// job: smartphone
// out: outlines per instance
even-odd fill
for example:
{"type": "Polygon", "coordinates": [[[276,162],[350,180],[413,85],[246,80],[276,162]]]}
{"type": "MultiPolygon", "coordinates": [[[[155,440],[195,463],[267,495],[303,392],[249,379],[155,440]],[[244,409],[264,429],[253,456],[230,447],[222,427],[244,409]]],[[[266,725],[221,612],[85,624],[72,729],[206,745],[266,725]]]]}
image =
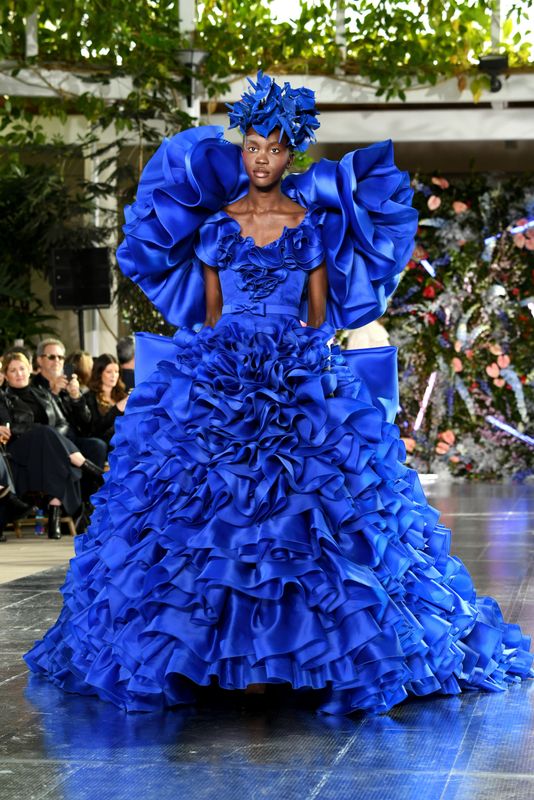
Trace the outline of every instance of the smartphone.
{"type": "Polygon", "coordinates": [[[75,371],[74,366],[71,364],[65,364],[64,367],[64,375],[67,379],[69,381],[71,380],[75,371]]]}

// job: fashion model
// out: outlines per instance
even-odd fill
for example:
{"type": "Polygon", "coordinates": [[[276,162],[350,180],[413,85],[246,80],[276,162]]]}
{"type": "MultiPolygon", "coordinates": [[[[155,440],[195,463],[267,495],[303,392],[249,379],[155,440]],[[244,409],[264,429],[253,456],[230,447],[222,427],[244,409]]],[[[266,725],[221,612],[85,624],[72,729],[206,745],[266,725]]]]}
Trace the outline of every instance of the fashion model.
{"type": "Polygon", "coordinates": [[[404,465],[405,451],[393,419],[398,405],[395,348],[384,347],[344,352],[332,344],[335,328],[355,328],[381,316],[411,254],[417,222],[408,175],[396,169],[389,140],[347,154],[338,162],[322,160],[303,173],[283,176],[297,150],[304,150],[318,127],[313,92],[277,83],[263,73],[230,112],[230,122],[243,133],[243,148],[226,142],[219,127],[194,128],[164,141],[143,172],[135,203],[126,210],[125,238],[117,253],[121,268],[178,329],[173,339],[140,335],[136,357],[140,380],[117,424],[106,482],[92,500],[96,508],[88,531],[79,537],[64,587],[64,607],[56,623],[25,657],[28,665],[68,691],[96,695],[128,710],[147,711],[194,701],[196,686],[216,685],[226,690],[262,689],[274,683],[319,691],[321,712],[385,711],[412,694],[457,693],[464,689],[499,690],[532,674],[528,640],[516,625],[506,624],[494,599],[478,598],[465,565],[449,554],[450,534],[427,502],[416,473],[404,465]]]}

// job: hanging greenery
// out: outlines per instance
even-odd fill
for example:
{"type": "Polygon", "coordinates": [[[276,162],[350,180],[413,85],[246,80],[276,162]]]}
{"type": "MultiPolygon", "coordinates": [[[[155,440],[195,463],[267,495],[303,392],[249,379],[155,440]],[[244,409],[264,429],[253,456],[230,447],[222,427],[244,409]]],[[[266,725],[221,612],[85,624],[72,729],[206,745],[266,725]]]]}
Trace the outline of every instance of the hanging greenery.
{"type": "MultiPolygon", "coordinates": [[[[407,88],[431,85],[454,76],[462,89],[469,85],[476,98],[488,80],[477,71],[478,58],[492,50],[491,29],[493,0],[383,0],[345,0],[344,4],[328,0],[302,0],[294,19],[288,22],[274,22],[268,0],[250,4],[237,0],[206,0],[198,4],[199,14],[194,44],[209,53],[200,75],[211,94],[217,94],[231,75],[254,72],[260,67],[280,73],[295,72],[333,75],[338,68],[339,78],[375,87],[377,94],[404,99],[407,88]],[[345,41],[335,41],[336,11],[343,6],[345,41]]],[[[178,0],[117,0],[105,4],[97,0],[70,0],[67,13],[62,0],[5,0],[0,9],[0,61],[7,61],[9,72],[28,65],[37,74],[43,67],[69,70],[84,78],[108,83],[112,78],[132,77],[132,93],[116,102],[85,93],[77,97],[59,89],[54,100],[29,104],[54,114],[71,109],[105,125],[112,121],[119,127],[135,128],[148,119],[173,120],[174,129],[189,121],[181,109],[181,99],[186,91],[187,69],[181,64],[179,50],[191,44],[180,33],[178,0]],[[32,12],[38,12],[38,56],[25,59],[25,22],[32,12]]],[[[502,25],[499,49],[508,52],[511,70],[532,68],[533,59],[528,20],[529,0],[512,4],[502,25]]],[[[13,113],[21,101],[12,100],[13,113]]]]}

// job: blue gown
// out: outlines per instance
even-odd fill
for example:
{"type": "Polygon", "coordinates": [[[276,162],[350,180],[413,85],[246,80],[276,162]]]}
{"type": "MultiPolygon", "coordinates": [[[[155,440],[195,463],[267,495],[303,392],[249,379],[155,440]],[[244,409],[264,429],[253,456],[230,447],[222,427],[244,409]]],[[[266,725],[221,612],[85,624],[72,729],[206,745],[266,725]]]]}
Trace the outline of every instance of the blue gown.
{"type": "Polygon", "coordinates": [[[285,683],[297,689],[322,689],[322,712],[385,711],[411,694],[454,693],[470,688],[497,690],[532,674],[528,640],[516,625],[506,624],[494,599],[477,597],[470,576],[461,561],[449,554],[450,534],[426,500],[415,472],[404,465],[405,453],[394,418],[398,402],[394,347],[344,352],[330,343],[336,327],[357,327],[381,315],[411,252],[417,220],[408,177],[394,166],[390,141],[350,153],[339,162],[321,161],[303,175],[287,177],[282,190],[307,211],[302,222],[265,246],[257,246],[221,208],[248,190],[238,148],[222,140],[222,129],[207,127],[181,133],[165,141],[144,170],[135,204],[129,208],[118,263],[178,329],[173,339],[141,334],[137,354],[140,381],[117,424],[106,482],[94,498],[95,511],[88,531],[75,540],[76,552],[63,587],[64,606],[56,623],[25,657],[32,671],[43,673],[66,691],[96,695],[128,710],[152,710],[192,701],[196,687],[217,683],[224,689],[241,689],[252,683],[285,683]],[[328,273],[327,321],[318,329],[304,326],[308,274],[325,261],[328,273]],[[192,330],[205,316],[202,262],[218,271],[224,299],[223,314],[215,326],[192,330]]]}

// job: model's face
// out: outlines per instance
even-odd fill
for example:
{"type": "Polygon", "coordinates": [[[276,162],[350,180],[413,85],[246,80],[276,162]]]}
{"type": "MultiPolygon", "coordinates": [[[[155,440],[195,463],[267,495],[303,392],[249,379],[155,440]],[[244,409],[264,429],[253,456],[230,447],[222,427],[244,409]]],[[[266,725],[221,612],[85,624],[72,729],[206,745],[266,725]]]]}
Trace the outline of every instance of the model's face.
{"type": "Polygon", "coordinates": [[[119,369],[118,365],[111,363],[104,369],[101,375],[101,380],[102,388],[110,390],[116,386],[119,379],[119,369]]]}
{"type": "Polygon", "coordinates": [[[266,138],[260,135],[251,127],[247,132],[243,146],[243,158],[245,169],[252,185],[260,189],[266,190],[279,183],[286,169],[290,164],[293,157],[285,141],[285,136],[279,141],[280,131],[276,129],[266,138]]]}
{"type": "Polygon", "coordinates": [[[59,345],[52,344],[46,346],[43,355],[37,359],[40,370],[44,377],[48,380],[56,378],[63,373],[65,356],[64,351],[59,345]]]}
{"type": "Polygon", "coordinates": [[[13,388],[23,388],[29,385],[30,371],[24,362],[16,360],[10,362],[7,368],[6,375],[6,379],[9,386],[13,388]]]}

